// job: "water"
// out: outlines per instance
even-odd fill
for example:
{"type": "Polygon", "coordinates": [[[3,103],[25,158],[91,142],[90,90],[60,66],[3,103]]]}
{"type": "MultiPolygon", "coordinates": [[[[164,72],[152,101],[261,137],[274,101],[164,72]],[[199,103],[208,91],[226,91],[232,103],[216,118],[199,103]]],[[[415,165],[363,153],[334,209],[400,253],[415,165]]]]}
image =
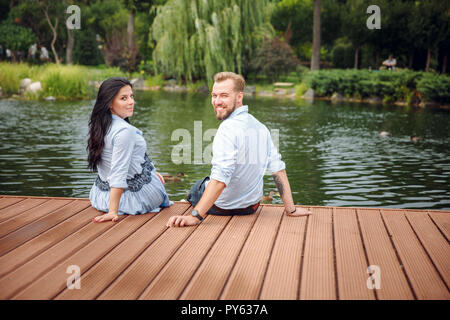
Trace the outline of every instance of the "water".
{"type": "MultiPolygon", "coordinates": [[[[450,209],[450,113],[443,111],[349,103],[336,105],[323,101],[308,102],[265,98],[245,98],[243,102],[249,105],[250,112],[271,130],[279,130],[279,147],[286,166],[296,204],[338,206],[432,209],[450,209]],[[409,140],[410,135],[420,136],[421,140],[415,144],[409,140]],[[382,139],[378,133],[383,129],[391,135],[382,139]]],[[[42,196],[88,197],[95,175],[86,168],[87,124],[94,101],[62,102],[39,102],[0,100],[0,180],[0,194],[42,196]]],[[[209,97],[201,94],[154,92],[136,92],[136,108],[131,123],[143,131],[149,154],[159,172],[175,175],[181,171],[186,175],[181,182],[166,182],[166,190],[172,200],[181,200],[195,181],[209,174],[211,167],[209,163],[195,164],[194,143],[194,133],[199,136],[220,124],[214,117],[209,97]],[[174,164],[172,154],[175,146],[179,146],[182,140],[172,136],[176,129],[187,129],[192,141],[183,140],[191,147],[190,164],[174,164]],[[194,121],[200,121],[201,131],[194,132],[194,121]]],[[[265,177],[264,190],[266,194],[276,186],[269,174],[265,177]]],[[[195,148],[205,151],[212,141],[206,139],[195,148]]],[[[281,203],[280,198],[275,198],[273,203],[281,203]]]]}

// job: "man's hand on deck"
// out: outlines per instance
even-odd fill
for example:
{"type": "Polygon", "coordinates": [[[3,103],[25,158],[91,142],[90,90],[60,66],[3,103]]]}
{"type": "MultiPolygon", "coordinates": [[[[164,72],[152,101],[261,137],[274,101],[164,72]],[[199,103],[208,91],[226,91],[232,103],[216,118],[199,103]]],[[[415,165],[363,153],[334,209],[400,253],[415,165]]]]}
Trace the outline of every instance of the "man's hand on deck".
{"type": "Polygon", "coordinates": [[[200,223],[199,219],[190,215],[186,215],[188,216],[174,216],[170,217],[166,225],[168,227],[177,227],[192,226],[196,225],[200,223]]]}
{"type": "Polygon", "coordinates": [[[291,213],[289,211],[285,210],[286,214],[289,216],[297,217],[300,216],[304,216],[311,215],[312,213],[310,209],[301,207],[296,207],[295,210],[295,212],[291,213]]]}

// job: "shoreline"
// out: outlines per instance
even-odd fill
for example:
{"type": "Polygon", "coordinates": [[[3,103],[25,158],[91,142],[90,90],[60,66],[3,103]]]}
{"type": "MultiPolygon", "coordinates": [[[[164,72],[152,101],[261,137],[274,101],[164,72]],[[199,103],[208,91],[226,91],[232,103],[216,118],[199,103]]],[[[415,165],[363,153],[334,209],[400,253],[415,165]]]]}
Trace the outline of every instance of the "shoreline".
{"type": "MultiPolygon", "coordinates": [[[[403,107],[413,107],[421,109],[430,109],[450,111],[450,105],[445,105],[434,102],[424,102],[409,104],[405,101],[398,101],[384,102],[381,97],[373,97],[365,99],[349,98],[341,95],[337,98],[326,96],[321,97],[317,96],[312,97],[304,95],[298,96],[292,88],[290,90],[286,89],[282,91],[275,89],[271,91],[264,90],[260,91],[244,92],[244,96],[249,97],[284,99],[288,99],[292,100],[299,99],[310,101],[319,100],[328,101],[336,105],[347,102],[352,103],[365,103],[375,105],[393,105],[403,107]]],[[[134,89],[138,91],[157,91],[185,93],[198,93],[209,94],[209,89],[202,87],[198,89],[191,89],[185,86],[170,84],[166,84],[162,86],[157,85],[152,87],[145,85],[134,89]]],[[[52,97],[48,97],[40,99],[30,99],[29,97],[16,94],[6,97],[0,95],[0,100],[23,100],[48,102],[61,101],[80,101],[80,99],[56,99],[52,97]]],[[[97,83],[94,82],[90,87],[98,87],[97,83]]],[[[248,84],[247,87],[255,87],[255,85],[248,84]]]]}

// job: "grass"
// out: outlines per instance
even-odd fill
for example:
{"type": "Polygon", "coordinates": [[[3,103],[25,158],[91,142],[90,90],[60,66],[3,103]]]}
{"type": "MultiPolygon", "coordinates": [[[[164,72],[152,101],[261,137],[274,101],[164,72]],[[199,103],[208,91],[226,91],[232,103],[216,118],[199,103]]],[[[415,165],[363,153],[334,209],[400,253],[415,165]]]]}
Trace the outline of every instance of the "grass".
{"type": "Polygon", "coordinates": [[[36,65],[31,65],[24,63],[13,63],[0,62],[0,86],[5,96],[11,96],[15,94],[20,94],[20,80],[26,78],[30,78],[33,82],[40,81],[43,89],[37,94],[26,94],[24,98],[35,100],[44,98],[48,96],[52,96],[59,100],[66,100],[89,99],[95,96],[95,90],[89,85],[89,81],[102,81],[108,78],[118,76],[127,78],[127,74],[116,67],[91,67],[76,65],[58,65],[54,64],[36,65]]]}

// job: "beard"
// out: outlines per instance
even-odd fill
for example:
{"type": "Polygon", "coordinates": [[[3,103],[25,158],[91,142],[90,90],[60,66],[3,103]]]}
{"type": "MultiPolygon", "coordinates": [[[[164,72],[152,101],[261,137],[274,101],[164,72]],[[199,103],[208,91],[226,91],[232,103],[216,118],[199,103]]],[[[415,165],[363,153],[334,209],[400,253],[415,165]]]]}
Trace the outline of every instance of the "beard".
{"type": "Polygon", "coordinates": [[[219,113],[215,107],[214,108],[215,116],[217,120],[223,120],[227,119],[232,112],[236,109],[236,104],[237,106],[236,98],[231,107],[230,106],[226,106],[226,107],[222,112],[224,111],[226,113],[219,114],[219,113]]]}

